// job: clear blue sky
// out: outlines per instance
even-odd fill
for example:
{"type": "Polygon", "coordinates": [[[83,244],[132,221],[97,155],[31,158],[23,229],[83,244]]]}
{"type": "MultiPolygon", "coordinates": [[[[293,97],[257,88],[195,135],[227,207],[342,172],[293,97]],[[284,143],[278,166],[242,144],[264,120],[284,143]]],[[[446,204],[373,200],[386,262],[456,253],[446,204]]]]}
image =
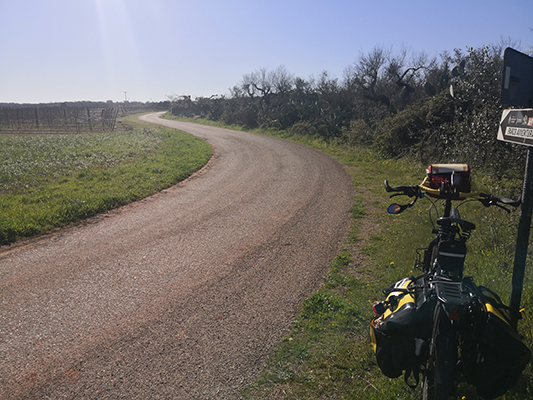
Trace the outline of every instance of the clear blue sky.
{"type": "Polygon", "coordinates": [[[360,54],[369,52],[377,45],[398,53],[403,47],[414,53],[423,51],[435,56],[443,51],[499,43],[502,38],[515,40],[523,52],[533,47],[533,0],[412,0],[322,0],[82,0],[0,0],[0,102],[30,103],[85,100],[123,101],[126,93],[129,101],[163,101],[171,94],[201,96],[229,93],[228,89],[239,83],[243,75],[262,68],[273,69],[283,64],[291,74],[305,78],[318,75],[325,70],[333,77],[342,78],[343,71],[357,60],[360,54]]]}

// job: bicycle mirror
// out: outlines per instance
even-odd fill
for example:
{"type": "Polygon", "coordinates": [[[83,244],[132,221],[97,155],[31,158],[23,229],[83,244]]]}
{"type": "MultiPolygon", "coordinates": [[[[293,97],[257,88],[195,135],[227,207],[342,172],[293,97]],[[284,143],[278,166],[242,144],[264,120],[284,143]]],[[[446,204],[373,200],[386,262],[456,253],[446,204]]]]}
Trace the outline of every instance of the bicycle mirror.
{"type": "Polygon", "coordinates": [[[388,207],[387,211],[388,213],[393,214],[398,214],[402,212],[405,208],[398,204],[392,204],[388,207]]]}

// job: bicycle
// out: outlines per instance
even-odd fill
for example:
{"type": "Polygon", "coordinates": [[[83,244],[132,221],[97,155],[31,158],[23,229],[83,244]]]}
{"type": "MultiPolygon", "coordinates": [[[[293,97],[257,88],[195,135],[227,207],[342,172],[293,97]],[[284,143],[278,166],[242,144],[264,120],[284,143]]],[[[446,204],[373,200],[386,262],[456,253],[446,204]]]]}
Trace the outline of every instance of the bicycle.
{"type": "Polygon", "coordinates": [[[510,207],[518,207],[522,202],[488,194],[480,193],[470,178],[470,167],[465,164],[437,164],[429,167],[424,181],[420,185],[392,186],[385,180],[385,189],[392,197],[404,195],[412,199],[408,204],[391,204],[387,211],[392,214],[398,214],[412,207],[421,198],[432,198],[432,208],[438,200],[444,200],[444,211],[433,229],[434,237],[427,248],[417,250],[416,268],[422,270],[422,275],[403,279],[384,291],[387,300],[373,304],[376,316],[371,323],[371,335],[378,364],[385,375],[395,378],[403,372],[407,384],[411,374],[416,378],[413,387],[418,386],[420,373],[423,378],[421,383],[424,400],[446,400],[453,392],[458,382],[465,381],[474,385],[479,395],[487,399],[492,399],[506,392],[516,381],[530,359],[530,352],[510,324],[509,311],[497,294],[482,286],[477,286],[471,277],[463,277],[467,248],[466,243],[477,226],[473,223],[462,219],[457,207],[453,207],[453,202],[478,201],[486,207],[496,206],[508,212],[510,207]],[[497,340],[505,343],[493,343],[497,340]]]}

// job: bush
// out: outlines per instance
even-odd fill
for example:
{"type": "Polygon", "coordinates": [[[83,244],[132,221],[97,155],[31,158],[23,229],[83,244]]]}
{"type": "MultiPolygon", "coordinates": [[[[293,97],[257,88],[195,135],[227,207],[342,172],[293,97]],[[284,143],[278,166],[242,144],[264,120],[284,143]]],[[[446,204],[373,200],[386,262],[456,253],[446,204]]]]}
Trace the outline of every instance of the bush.
{"type": "Polygon", "coordinates": [[[428,152],[433,155],[444,154],[444,149],[453,139],[454,133],[449,127],[455,117],[455,100],[443,92],[437,96],[429,98],[411,106],[388,119],[376,128],[376,145],[379,152],[388,157],[398,157],[416,154],[419,159],[424,162],[428,152]]]}

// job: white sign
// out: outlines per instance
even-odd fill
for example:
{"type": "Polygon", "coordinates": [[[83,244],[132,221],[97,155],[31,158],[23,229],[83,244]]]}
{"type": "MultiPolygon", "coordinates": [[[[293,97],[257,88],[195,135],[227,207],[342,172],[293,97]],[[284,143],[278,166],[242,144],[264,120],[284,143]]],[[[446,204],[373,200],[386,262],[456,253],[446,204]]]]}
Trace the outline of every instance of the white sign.
{"type": "Polygon", "coordinates": [[[533,146],[533,109],[509,109],[503,111],[498,133],[498,140],[510,142],[529,146],[533,146]]]}

